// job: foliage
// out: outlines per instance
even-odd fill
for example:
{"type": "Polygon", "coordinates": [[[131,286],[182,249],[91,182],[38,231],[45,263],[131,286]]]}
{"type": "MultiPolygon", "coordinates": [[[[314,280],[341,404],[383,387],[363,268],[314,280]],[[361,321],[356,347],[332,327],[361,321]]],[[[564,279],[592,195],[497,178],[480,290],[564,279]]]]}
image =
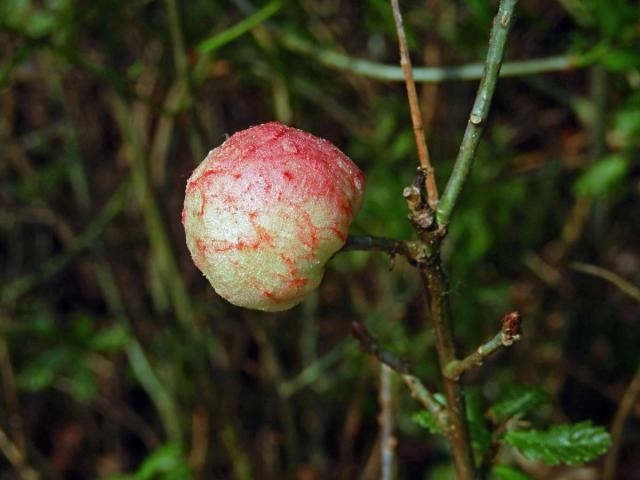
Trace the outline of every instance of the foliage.
{"type": "Polygon", "coordinates": [[[497,424],[505,422],[513,417],[520,417],[546,404],[550,401],[550,397],[543,389],[534,386],[518,384],[509,384],[505,386],[501,395],[490,408],[497,424]]]}
{"type": "Polygon", "coordinates": [[[491,471],[492,476],[497,480],[531,480],[531,477],[530,477],[516,469],[507,465],[495,465],[491,471]]]}
{"type": "Polygon", "coordinates": [[[572,465],[585,463],[599,457],[607,451],[611,443],[611,438],[604,428],[593,426],[589,420],[580,423],[567,425],[556,425],[545,431],[534,430],[516,431],[511,431],[506,434],[505,441],[519,450],[527,457],[533,460],[540,460],[546,464],[551,465],[567,464],[572,465]]]}
{"type": "Polygon", "coordinates": [[[186,480],[193,478],[193,472],[186,461],[181,446],[176,444],[167,444],[158,448],[145,459],[134,474],[130,475],[113,475],[103,478],[103,480],[186,480]]]}

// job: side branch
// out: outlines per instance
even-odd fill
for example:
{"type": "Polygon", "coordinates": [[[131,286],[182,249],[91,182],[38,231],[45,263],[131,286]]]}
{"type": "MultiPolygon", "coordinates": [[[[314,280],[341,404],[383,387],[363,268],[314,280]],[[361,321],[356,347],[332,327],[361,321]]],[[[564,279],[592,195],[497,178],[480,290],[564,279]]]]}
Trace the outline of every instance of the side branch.
{"type": "Polygon", "coordinates": [[[444,191],[437,210],[438,225],[442,228],[446,228],[449,222],[465,180],[468,175],[472,165],[494,93],[503,57],[508,34],[512,21],[513,13],[517,0],[501,0],[498,12],[493,22],[484,72],[480,84],[453,170],[444,191]]]}
{"type": "Polygon", "coordinates": [[[362,235],[349,235],[345,244],[338,253],[352,251],[377,251],[384,252],[392,256],[401,255],[405,257],[412,263],[417,262],[421,257],[423,248],[419,242],[406,241],[382,237],[362,235]]]}
{"type": "Polygon", "coordinates": [[[510,346],[520,339],[521,325],[521,315],[517,312],[511,312],[503,317],[501,331],[489,341],[483,344],[474,352],[461,360],[453,360],[443,368],[443,374],[448,378],[453,379],[457,379],[468,370],[481,365],[485,359],[501,348],[510,346]]]}
{"type": "MultiPolygon", "coordinates": [[[[393,82],[404,81],[404,75],[402,69],[395,65],[379,63],[360,58],[351,57],[336,51],[317,46],[296,35],[292,35],[288,32],[276,31],[277,38],[284,47],[293,52],[312,57],[326,67],[384,82],[393,82]]],[[[598,60],[583,54],[560,54],[552,56],[510,61],[504,63],[500,72],[500,77],[524,76],[552,72],[562,72],[584,67],[598,60]]],[[[449,81],[466,81],[482,79],[484,64],[479,62],[469,64],[438,67],[413,67],[414,82],[425,83],[437,83],[449,81]]]]}
{"type": "Polygon", "coordinates": [[[377,358],[379,361],[393,370],[400,376],[409,389],[413,398],[432,414],[437,424],[444,432],[448,432],[448,424],[445,409],[435,398],[419,378],[410,373],[408,365],[389,351],[385,350],[362,323],[353,321],[352,324],[352,334],[360,343],[362,349],[367,353],[377,358]]]}
{"type": "Polygon", "coordinates": [[[398,0],[391,0],[391,4],[398,38],[400,54],[400,61],[405,80],[414,133],[420,164],[425,173],[425,185],[427,193],[427,200],[430,207],[435,210],[438,204],[438,191],[435,177],[435,173],[430,161],[429,154],[425,138],[422,118],[415,83],[413,77],[411,62],[401,13],[399,7],[398,0]]]}
{"type": "Polygon", "coordinates": [[[639,302],[640,302],[640,288],[639,288],[632,284],[616,273],[599,266],[581,262],[575,262],[570,265],[573,269],[602,279],[612,284],[625,294],[639,302]]]}

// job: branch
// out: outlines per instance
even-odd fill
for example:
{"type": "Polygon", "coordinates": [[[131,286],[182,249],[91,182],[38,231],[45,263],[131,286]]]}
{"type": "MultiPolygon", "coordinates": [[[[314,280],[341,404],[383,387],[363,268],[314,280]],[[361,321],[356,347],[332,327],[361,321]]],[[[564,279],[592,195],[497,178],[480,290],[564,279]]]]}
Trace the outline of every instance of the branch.
{"type": "Polygon", "coordinates": [[[198,159],[202,158],[205,152],[206,138],[205,134],[194,109],[195,100],[190,69],[189,61],[184,41],[184,35],[181,23],[179,5],[176,0],[166,0],[167,13],[174,56],[174,61],[178,78],[182,85],[183,91],[182,102],[187,104],[180,105],[180,109],[187,109],[192,128],[187,129],[188,136],[193,155],[198,159]]]}
{"type": "Polygon", "coordinates": [[[38,269],[3,285],[0,295],[0,303],[7,304],[14,302],[38,284],[56,274],[72,262],[75,257],[84,251],[94,246],[95,241],[102,235],[104,230],[115,217],[127,207],[127,200],[130,190],[130,179],[125,179],[100,211],[95,214],[83,232],[78,235],[65,251],[56,256],[51,257],[41,264],[38,269]]]}
{"type": "MultiPolygon", "coordinates": [[[[338,52],[317,46],[296,35],[287,32],[277,31],[276,35],[281,45],[293,52],[312,57],[324,66],[356,75],[381,81],[396,82],[405,80],[402,68],[395,65],[385,64],[348,56],[338,52]]],[[[522,76],[559,71],[566,71],[587,66],[594,62],[597,58],[580,55],[568,54],[537,58],[518,61],[511,61],[503,63],[499,76],[506,77],[522,76]]],[[[413,75],[414,81],[424,83],[438,83],[448,81],[465,81],[481,79],[484,71],[484,63],[472,63],[464,65],[437,67],[413,67],[413,75]]]]}
{"type": "Polygon", "coordinates": [[[3,429],[0,428],[0,450],[18,473],[23,480],[38,480],[42,477],[27,464],[22,452],[18,448],[11,440],[3,429]]]}
{"type": "Polygon", "coordinates": [[[436,422],[443,432],[448,432],[448,427],[446,413],[443,407],[435,398],[419,378],[410,373],[408,365],[393,354],[383,348],[362,323],[353,321],[352,324],[352,334],[359,341],[363,351],[377,358],[379,361],[393,370],[400,376],[409,389],[413,398],[419,402],[424,408],[432,414],[436,422]]]}
{"type": "Polygon", "coordinates": [[[413,127],[415,140],[421,167],[425,173],[425,184],[429,205],[434,211],[438,204],[438,193],[434,170],[431,165],[423,127],[422,115],[419,104],[415,83],[414,81],[408,47],[398,0],[390,0],[398,38],[400,54],[400,61],[405,80],[413,127]]]}
{"type": "Polygon", "coordinates": [[[216,50],[222,46],[238,38],[259,25],[278,12],[283,6],[283,0],[272,0],[259,10],[255,11],[245,18],[229,28],[221,32],[214,34],[203,40],[197,46],[198,51],[203,54],[208,54],[216,50]]]}
{"type": "Polygon", "coordinates": [[[521,324],[521,315],[517,312],[512,312],[502,317],[502,327],[500,332],[490,340],[482,345],[473,353],[461,360],[454,360],[445,366],[443,373],[447,378],[454,379],[458,379],[462,374],[471,369],[482,364],[484,360],[502,347],[507,347],[520,340],[521,324]]]}
{"type": "MultiPolygon", "coordinates": [[[[273,23],[265,22],[262,25],[270,29],[281,45],[293,52],[312,57],[321,64],[327,67],[376,80],[396,82],[405,80],[403,69],[395,65],[379,63],[349,56],[342,53],[318,46],[293,33],[278,29],[273,23]]],[[[607,54],[608,50],[604,50],[580,54],[557,55],[518,61],[505,62],[499,73],[501,77],[525,76],[549,72],[564,71],[585,67],[597,62],[607,54]]],[[[471,63],[466,65],[437,67],[413,67],[413,75],[415,82],[434,83],[459,80],[460,81],[481,79],[484,71],[484,63],[471,63]]],[[[248,16],[256,14],[258,9],[246,0],[232,0],[237,8],[248,16]]]]}
{"type": "Polygon", "coordinates": [[[603,480],[613,480],[616,476],[617,464],[620,452],[625,422],[640,393],[640,366],[639,366],[624,395],[616,412],[611,428],[612,445],[605,463],[603,475],[603,480]]]}
{"type": "Polygon", "coordinates": [[[433,326],[439,362],[443,379],[443,388],[446,401],[446,410],[449,423],[449,437],[456,474],[460,480],[471,480],[476,479],[475,466],[468,428],[463,390],[460,381],[449,378],[444,374],[444,367],[455,360],[455,350],[449,298],[449,290],[439,254],[441,237],[436,236],[444,230],[439,230],[435,232],[428,232],[421,235],[425,242],[431,242],[434,251],[430,256],[427,262],[421,264],[421,273],[429,303],[430,318],[433,326]]]}
{"type": "Polygon", "coordinates": [[[417,262],[421,257],[422,248],[419,242],[411,242],[383,237],[360,235],[349,235],[345,244],[337,253],[352,251],[377,251],[384,252],[392,256],[401,255],[405,257],[412,263],[417,262]]]}
{"type": "Polygon", "coordinates": [[[573,269],[605,280],[617,287],[621,291],[640,303],[640,289],[617,274],[604,268],[598,266],[580,262],[575,262],[570,265],[573,269]]]}
{"type": "Polygon", "coordinates": [[[394,456],[394,452],[397,441],[393,434],[393,429],[394,425],[393,418],[393,414],[391,374],[391,369],[387,366],[381,363],[380,368],[380,385],[379,400],[381,407],[381,411],[379,419],[381,434],[381,480],[392,480],[394,456]]]}
{"type": "Polygon", "coordinates": [[[440,228],[446,228],[449,222],[456,203],[472,165],[494,93],[503,57],[514,9],[518,0],[501,0],[498,12],[493,22],[484,72],[469,119],[454,167],[439,204],[437,212],[437,220],[440,228]]]}

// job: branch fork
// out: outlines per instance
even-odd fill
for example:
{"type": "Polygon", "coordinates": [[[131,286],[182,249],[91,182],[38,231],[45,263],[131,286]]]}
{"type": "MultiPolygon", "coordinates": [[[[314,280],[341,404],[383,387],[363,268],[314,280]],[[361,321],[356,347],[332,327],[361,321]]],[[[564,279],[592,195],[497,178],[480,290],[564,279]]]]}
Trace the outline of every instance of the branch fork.
{"type": "MultiPolygon", "coordinates": [[[[413,128],[420,164],[415,182],[404,189],[403,194],[408,206],[410,220],[417,232],[421,248],[405,248],[410,244],[402,243],[409,259],[419,267],[428,301],[430,317],[434,330],[446,405],[442,406],[416,377],[409,373],[407,365],[382,347],[361,323],[353,322],[352,331],[364,350],[400,374],[413,395],[434,417],[449,441],[456,473],[459,480],[475,480],[476,468],[469,434],[461,375],[468,370],[481,364],[485,358],[500,348],[510,346],[520,338],[520,315],[515,311],[504,316],[500,332],[470,355],[461,360],[457,360],[449,301],[447,280],[440,256],[440,245],[446,235],[451,216],[472,165],[493,96],[500,69],[512,16],[517,0],[502,0],[492,26],[484,71],[454,167],[441,198],[439,196],[433,168],[430,161],[422,124],[422,119],[398,0],[390,0],[398,38],[401,65],[404,75],[413,128]]],[[[390,252],[393,256],[396,252],[395,245],[390,252]]]]}
{"type": "Polygon", "coordinates": [[[376,358],[382,363],[390,368],[400,376],[409,389],[413,398],[417,401],[428,411],[432,414],[437,424],[444,432],[448,432],[450,423],[448,420],[446,410],[419,378],[411,373],[408,363],[384,348],[370,332],[366,326],[360,322],[354,321],[351,326],[352,328],[352,334],[358,341],[363,351],[376,358]]]}

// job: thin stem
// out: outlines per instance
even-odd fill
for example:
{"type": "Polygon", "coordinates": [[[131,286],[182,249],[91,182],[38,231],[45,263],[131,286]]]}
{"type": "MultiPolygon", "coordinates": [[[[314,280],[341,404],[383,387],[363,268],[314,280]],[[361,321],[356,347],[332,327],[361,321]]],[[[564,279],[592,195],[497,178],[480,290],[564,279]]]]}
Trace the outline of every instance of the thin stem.
{"type": "MultiPolygon", "coordinates": [[[[5,405],[5,412],[10,432],[17,448],[26,456],[27,443],[24,432],[24,424],[17,392],[16,378],[8,343],[6,337],[0,336],[0,375],[5,405]]],[[[0,312],[0,323],[4,330],[5,316],[0,312]]]]}
{"type": "Polygon", "coordinates": [[[183,89],[183,96],[184,104],[180,106],[187,110],[193,127],[187,130],[192,153],[197,159],[201,159],[205,152],[205,139],[206,137],[194,110],[194,97],[192,80],[187,52],[185,47],[180,15],[179,6],[176,0],[166,0],[169,25],[173,48],[175,67],[183,89]]]}
{"type": "Polygon", "coordinates": [[[283,5],[283,0],[273,0],[263,7],[229,28],[219,33],[215,34],[200,42],[197,47],[198,51],[203,54],[210,53],[241,36],[259,25],[279,11],[283,5]]]}
{"type": "Polygon", "coordinates": [[[379,400],[381,407],[380,423],[381,431],[381,480],[392,480],[393,471],[394,453],[396,442],[393,432],[394,425],[392,407],[392,393],[391,370],[387,365],[380,364],[380,383],[379,400]]]}
{"type": "Polygon", "coordinates": [[[450,311],[447,286],[439,255],[436,253],[422,266],[421,270],[429,302],[430,315],[435,334],[437,351],[443,378],[444,394],[447,402],[448,436],[452,451],[454,465],[458,478],[462,480],[473,480],[475,476],[475,467],[468,429],[462,386],[458,379],[448,378],[444,373],[445,366],[456,360],[453,335],[450,317],[450,311]]]}
{"type": "Polygon", "coordinates": [[[325,374],[326,370],[330,368],[344,358],[350,351],[351,343],[346,340],[340,344],[323,356],[310,363],[298,374],[294,378],[287,380],[283,380],[277,387],[278,394],[283,398],[289,397],[296,393],[300,390],[315,382],[325,374]]]}
{"type": "Polygon", "coordinates": [[[611,428],[612,446],[606,459],[603,476],[603,480],[613,480],[616,476],[616,471],[620,449],[622,442],[624,426],[627,418],[640,394],[640,366],[639,366],[622,399],[614,417],[613,423],[611,428]]]}
{"type": "MultiPolygon", "coordinates": [[[[351,57],[338,52],[317,46],[296,35],[278,31],[276,36],[282,45],[291,51],[312,57],[324,66],[356,75],[382,81],[392,82],[405,81],[403,69],[395,65],[378,63],[358,58],[351,57]]],[[[500,71],[500,77],[524,76],[559,71],[566,71],[584,67],[594,62],[597,58],[589,58],[579,55],[569,54],[505,62],[500,71]]],[[[414,81],[422,83],[437,83],[449,81],[465,81],[481,79],[484,71],[484,63],[479,62],[456,66],[430,67],[413,67],[413,75],[414,81]]]]}
{"type": "Polygon", "coordinates": [[[400,62],[404,75],[411,115],[414,133],[420,164],[425,173],[425,185],[427,193],[427,198],[429,206],[435,210],[438,204],[438,191],[435,177],[435,173],[430,161],[429,154],[425,138],[422,115],[412,71],[410,56],[398,0],[391,0],[391,4],[398,38],[400,54],[400,62]]]}
{"type": "Polygon", "coordinates": [[[42,477],[26,463],[26,460],[18,447],[13,443],[4,430],[0,428],[0,450],[18,473],[22,480],[38,480],[42,477]]]}
{"type": "Polygon", "coordinates": [[[47,260],[34,272],[25,275],[4,286],[0,295],[0,301],[5,304],[10,304],[26,293],[32,288],[54,275],[71,263],[74,258],[85,250],[91,248],[107,226],[127,206],[126,202],[130,189],[130,182],[128,179],[123,181],[105,205],[94,217],[83,232],[79,234],[64,252],[47,260]]]}
{"type": "Polygon", "coordinates": [[[359,235],[349,235],[345,244],[339,252],[358,251],[376,251],[385,252],[392,256],[397,255],[401,255],[412,261],[416,260],[420,255],[420,245],[416,242],[411,242],[383,237],[359,235]]]}
{"type": "MultiPolygon", "coordinates": [[[[93,266],[97,280],[106,304],[109,310],[130,335],[130,340],[125,350],[132,372],[154,405],[162,422],[163,426],[168,437],[173,440],[178,441],[182,438],[182,429],[181,424],[175,413],[177,409],[175,398],[158,376],[155,369],[135,334],[131,321],[126,311],[123,300],[108,263],[104,258],[100,258],[93,266]]],[[[102,246],[98,243],[100,250],[102,246]]]]}
{"type": "Polygon", "coordinates": [[[471,369],[482,364],[485,359],[503,347],[511,346],[515,342],[520,340],[520,325],[521,317],[516,311],[503,316],[501,331],[490,340],[481,345],[476,351],[461,360],[455,360],[446,365],[444,369],[444,375],[449,378],[454,379],[458,379],[462,374],[471,369]]]}
{"type": "Polygon", "coordinates": [[[379,361],[393,370],[400,376],[409,389],[413,398],[432,414],[438,426],[445,432],[448,431],[446,413],[442,406],[419,378],[410,373],[408,365],[390,352],[384,349],[363,324],[359,322],[352,322],[352,333],[359,342],[363,350],[369,354],[377,358],[379,361]]]}
{"type": "Polygon", "coordinates": [[[609,270],[598,266],[580,262],[575,262],[570,265],[573,269],[602,279],[614,285],[621,291],[638,302],[640,302],[640,289],[623,278],[619,275],[609,270]]]}
{"type": "Polygon", "coordinates": [[[487,117],[499,74],[509,30],[512,22],[513,13],[517,0],[501,0],[498,12],[493,22],[484,72],[479,87],[454,167],[439,204],[437,212],[438,225],[442,228],[446,228],[449,222],[464,183],[470,171],[487,117]]]}

